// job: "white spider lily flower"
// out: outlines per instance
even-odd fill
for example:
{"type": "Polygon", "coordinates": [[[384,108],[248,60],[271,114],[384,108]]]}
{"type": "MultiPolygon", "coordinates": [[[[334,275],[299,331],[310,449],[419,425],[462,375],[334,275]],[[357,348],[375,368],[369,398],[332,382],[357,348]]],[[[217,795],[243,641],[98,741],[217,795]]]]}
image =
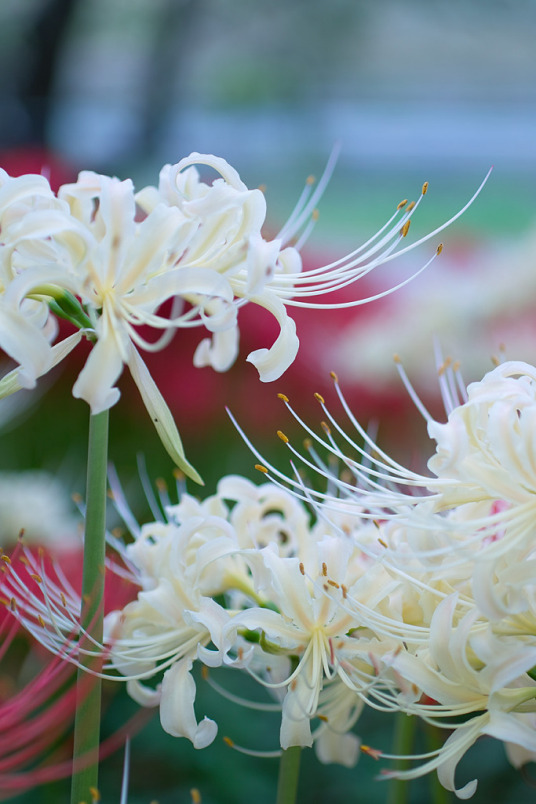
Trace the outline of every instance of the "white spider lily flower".
{"type": "MultiPolygon", "coordinates": [[[[57,361],[58,355],[53,353],[51,344],[57,333],[57,325],[47,305],[51,298],[64,296],[65,276],[72,265],[78,264],[86,254],[85,234],[79,225],[70,215],[68,206],[54,195],[45,177],[36,175],[12,177],[0,169],[0,346],[18,365],[16,373],[0,383],[0,392],[3,397],[20,387],[33,388],[38,377],[50,370],[57,361]],[[30,274],[33,281],[27,282],[30,274]]],[[[72,349],[75,344],[71,339],[68,346],[72,349]]]]}
{"type": "MultiPolygon", "coordinates": [[[[325,266],[303,271],[299,250],[305,242],[316,218],[316,206],[332,173],[337,154],[334,152],[317,186],[309,181],[292,214],[275,239],[267,242],[259,233],[266,214],[265,200],[260,190],[248,190],[236,171],[222,159],[211,155],[194,153],[173,166],[167,165],[162,169],[158,188],[145,188],[136,197],[140,207],[149,213],[161,203],[180,209],[187,218],[202,220],[203,226],[188,252],[188,259],[197,265],[201,255],[208,266],[226,275],[237,299],[265,307],[276,319],[282,331],[270,349],[258,349],[246,358],[255,365],[263,382],[277,379],[294,360],[299,346],[294,323],[287,313],[287,306],[334,309],[360,305],[393,292],[427,267],[436,255],[408,279],[373,297],[341,302],[317,301],[317,297],[348,287],[380,266],[418,246],[436,235],[458,218],[476,198],[487,178],[467,204],[447,222],[409,246],[399,247],[407,234],[412,216],[428,190],[428,183],[424,184],[417,203],[401,202],[384,226],[364,244],[345,256],[325,266]],[[209,189],[199,178],[198,165],[212,168],[220,176],[209,189]],[[215,212],[224,214],[225,223],[214,223],[215,212]],[[212,253],[205,250],[207,233],[211,238],[212,253]]],[[[219,333],[199,345],[195,358],[196,365],[211,365],[218,370],[231,364],[237,356],[238,333],[235,326],[235,335],[225,338],[219,333]]]]}
{"type": "Polygon", "coordinates": [[[536,683],[527,674],[536,664],[536,646],[533,641],[496,637],[488,629],[474,628],[479,612],[470,611],[458,620],[457,595],[452,595],[439,604],[432,618],[430,644],[414,654],[402,650],[393,658],[393,667],[400,676],[431,699],[430,703],[406,701],[408,713],[423,715],[428,721],[440,724],[442,719],[449,718],[447,728],[454,731],[439,751],[413,759],[427,759],[424,764],[411,770],[387,772],[389,776],[406,779],[415,778],[436,768],[441,785],[463,799],[469,798],[476,791],[477,781],[473,780],[460,789],[455,788],[454,777],[458,761],[483,733],[533,752],[536,747],[536,734],[524,724],[522,713],[536,710],[536,683]],[[453,723],[450,718],[463,716],[475,712],[474,718],[453,723]]]}
{"type": "MultiPolygon", "coordinates": [[[[333,681],[340,680],[352,693],[365,697],[368,691],[383,680],[376,677],[382,656],[396,650],[396,640],[378,638],[365,626],[356,611],[358,601],[360,609],[374,610],[376,601],[388,596],[387,589],[369,588],[361,594],[360,581],[366,572],[367,562],[363,563],[351,540],[323,534],[311,535],[309,546],[296,557],[282,556],[271,545],[244,554],[250,564],[257,593],[270,601],[270,606],[264,608],[250,607],[238,613],[229,624],[228,630],[244,629],[261,632],[261,646],[267,645],[266,663],[271,652],[280,653],[295,658],[295,665],[284,679],[274,682],[254,674],[256,679],[270,689],[287,689],[283,700],[280,743],[283,750],[293,745],[312,746],[314,739],[310,721],[320,714],[329,721],[329,713],[321,708],[321,692],[333,681]]],[[[350,726],[355,721],[348,719],[350,726]]]]}

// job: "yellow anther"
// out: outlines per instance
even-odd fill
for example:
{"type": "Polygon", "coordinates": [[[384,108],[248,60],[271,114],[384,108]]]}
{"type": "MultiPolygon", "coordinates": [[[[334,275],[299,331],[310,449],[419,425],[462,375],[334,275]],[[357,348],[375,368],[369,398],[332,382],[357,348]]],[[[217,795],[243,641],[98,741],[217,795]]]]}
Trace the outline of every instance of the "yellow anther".
{"type": "Polygon", "coordinates": [[[379,538],[378,537],[378,541],[384,548],[388,549],[388,545],[383,539],[379,538]]]}
{"type": "Polygon", "coordinates": [[[97,802],[101,800],[101,795],[98,789],[94,787],[90,787],[89,790],[91,794],[93,802],[97,802]]]}
{"type": "Polygon", "coordinates": [[[309,185],[311,185],[315,183],[316,179],[314,175],[309,175],[306,180],[306,184],[309,185]]]}
{"type": "Polygon", "coordinates": [[[41,584],[42,584],[42,577],[37,574],[31,574],[30,576],[36,583],[41,584]]]}
{"type": "Polygon", "coordinates": [[[278,393],[277,396],[279,399],[286,403],[289,403],[289,399],[286,395],[282,393],[278,393]]]}
{"type": "Polygon", "coordinates": [[[0,596],[0,604],[2,604],[9,607],[10,603],[9,599],[5,598],[4,596],[0,596]]]}
{"type": "Polygon", "coordinates": [[[337,374],[333,371],[332,372],[331,370],[330,375],[332,379],[335,383],[338,383],[338,378],[337,374]]]}
{"type": "Polygon", "coordinates": [[[401,362],[401,359],[398,353],[394,353],[393,358],[394,362],[398,364],[402,363],[401,362]]]}
{"type": "Polygon", "coordinates": [[[460,368],[460,361],[458,360],[454,362],[452,368],[454,372],[458,372],[460,368]]]}
{"type": "Polygon", "coordinates": [[[317,714],[317,718],[322,721],[324,722],[328,722],[328,718],[324,715],[320,714],[317,714]]]}
{"type": "Polygon", "coordinates": [[[196,788],[192,788],[190,791],[191,798],[192,800],[192,804],[201,804],[202,801],[200,791],[196,788]]]}
{"type": "Polygon", "coordinates": [[[327,577],[328,572],[327,571],[327,566],[326,562],[323,562],[322,565],[322,575],[325,577],[327,577]]]}
{"type": "Polygon", "coordinates": [[[341,584],[341,587],[343,598],[347,598],[348,591],[346,586],[343,584],[341,584]]]}
{"type": "Polygon", "coordinates": [[[438,372],[438,376],[442,376],[445,372],[451,365],[453,361],[451,357],[447,357],[442,365],[439,367],[438,372]]]}
{"type": "Polygon", "coordinates": [[[157,478],[155,482],[155,484],[157,488],[160,492],[167,492],[168,488],[166,481],[162,478],[157,478]]]}
{"type": "Polygon", "coordinates": [[[234,747],[234,743],[230,737],[224,736],[223,739],[224,743],[230,747],[234,747]]]}
{"type": "Polygon", "coordinates": [[[401,233],[402,237],[406,237],[407,234],[410,227],[411,221],[407,220],[400,230],[400,235],[401,233]]]}
{"type": "Polygon", "coordinates": [[[437,248],[436,250],[436,254],[439,255],[443,250],[443,243],[440,243],[437,248]]]}
{"type": "Polygon", "coordinates": [[[314,398],[321,404],[323,405],[325,404],[325,400],[324,399],[319,393],[315,392],[314,394],[314,398]]]}
{"type": "Polygon", "coordinates": [[[280,430],[278,430],[277,433],[277,435],[285,444],[289,442],[289,440],[287,436],[280,430]]]}
{"type": "Polygon", "coordinates": [[[327,583],[337,589],[341,588],[340,587],[340,585],[335,581],[331,579],[328,579],[327,583]]]}
{"type": "Polygon", "coordinates": [[[16,599],[13,597],[11,597],[10,602],[10,608],[12,612],[15,612],[17,608],[16,599]]]}
{"type": "Polygon", "coordinates": [[[263,183],[258,186],[258,190],[259,190],[264,194],[266,191],[266,184],[263,183]]]}
{"type": "Polygon", "coordinates": [[[115,499],[114,492],[110,489],[108,489],[107,492],[107,496],[110,500],[114,500],[115,499]]]}
{"type": "Polygon", "coordinates": [[[408,206],[406,211],[407,213],[412,211],[415,207],[416,204],[413,200],[408,206]]]}
{"type": "Polygon", "coordinates": [[[29,566],[29,562],[27,558],[25,556],[21,556],[19,559],[20,562],[24,565],[28,567],[29,566]]]}
{"type": "Polygon", "coordinates": [[[401,200],[398,204],[396,209],[399,210],[406,206],[408,202],[408,198],[401,200]]]}
{"type": "Polygon", "coordinates": [[[300,562],[299,564],[299,568],[300,572],[304,577],[305,575],[305,570],[303,562],[300,562]]]}
{"type": "Polygon", "coordinates": [[[203,680],[207,681],[209,677],[209,670],[207,666],[203,664],[202,668],[201,673],[203,680]]]}
{"type": "Polygon", "coordinates": [[[381,757],[382,753],[379,749],[375,749],[363,744],[359,747],[361,751],[369,756],[377,761],[381,757]]]}
{"type": "Polygon", "coordinates": [[[422,194],[423,196],[426,195],[427,191],[428,191],[429,183],[430,182],[426,181],[423,183],[422,190],[422,194]]]}
{"type": "Polygon", "coordinates": [[[304,449],[308,451],[309,450],[312,448],[312,439],[308,438],[305,438],[303,442],[303,445],[304,449]]]}
{"type": "Polygon", "coordinates": [[[185,481],[185,475],[183,471],[177,468],[175,468],[172,473],[175,480],[181,482],[185,481]]]}
{"type": "Polygon", "coordinates": [[[1,560],[10,565],[12,563],[10,557],[4,554],[0,557],[1,560]]]}
{"type": "Polygon", "coordinates": [[[327,435],[330,435],[331,434],[331,430],[328,424],[324,421],[322,421],[321,424],[321,426],[324,431],[327,435]]]}
{"type": "Polygon", "coordinates": [[[60,592],[61,602],[62,600],[62,605],[65,607],[67,607],[66,599],[64,593],[62,592],[60,592]]]}
{"type": "Polygon", "coordinates": [[[268,473],[268,469],[262,465],[258,464],[256,464],[254,468],[259,471],[266,474],[268,473]]]}
{"type": "Polygon", "coordinates": [[[82,495],[76,492],[71,495],[72,500],[77,504],[82,503],[83,499],[82,495]]]}
{"type": "Polygon", "coordinates": [[[318,209],[314,209],[311,215],[312,220],[317,221],[319,217],[319,211],[318,209]]]}
{"type": "Polygon", "coordinates": [[[492,355],[491,358],[492,364],[496,367],[498,367],[501,363],[501,361],[497,357],[492,355]]]}

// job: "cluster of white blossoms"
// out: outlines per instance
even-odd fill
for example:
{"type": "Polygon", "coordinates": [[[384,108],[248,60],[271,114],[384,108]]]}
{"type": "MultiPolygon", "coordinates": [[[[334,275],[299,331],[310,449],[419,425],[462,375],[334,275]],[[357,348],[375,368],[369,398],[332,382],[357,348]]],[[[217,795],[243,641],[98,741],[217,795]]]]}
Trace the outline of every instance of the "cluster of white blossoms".
{"type": "MultiPolygon", "coordinates": [[[[523,362],[505,362],[465,389],[458,366],[447,359],[439,368],[440,384],[448,418],[444,424],[432,419],[399,366],[402,377],[428,425],[428,432],[437,447],[428,462],[430,476],[410,471],[385,454],[354,417],[334,376],[336,392],[357,435],[353,439],[332,414],[321,395],[316,395],[325,417],[320,434],[307,426],[283,396],[291,413],[306,428],[309,437],[304,450],[297,450],[282,432],[279,436],[293,454],[293,465],[304,464],[328,479],[328,492],[318,492],[306,485],[297,470],[292,478],[269,466],[258,467],[273,480],[313,506],[320,520],[336,526],[342,508],[354,523],[350,535],[355,548],[371,550],[371,542],[363,539],[364,522],[374,523],[374,571],[391,580],[382,592],[380,582],[374,581],[378,596],[387,595],[388,604],[381,625],[376,626],[375,638],[396,640],[396,647],[383,658],[375,656],[377,676],[394,679],[394,687],[369,692],[385,710],[398,709],[442,728],[448,736],[440,750],[412,758],[422,762],[413,769],[386,774],[409,780],[436,768],[441,783],[460,798],[469,798],[477,787],[476,779],[456,790],[454,776],[458,761],[481,734],[503,740],[509,760],[517,767],[536,759],[536,551],[532,535],[536,510],[536,368],[523,362]],[[342,471],[332,469],[334,457],[342,471]],[[326,451],[332,461],[320,457],[326,451]]],[[[339,539],[351,531],[341,526],[339,539]]]]}
{"type": "MultiPolygon", "coordinates": [[[[385,713],[404,712],[441,728],[447,736],[442,748],[412,757],[418,765],[407,771],[387,771],[383,776],[410,779],[436,769],[442,785],[468,799],[476,788],[476,779],[456,789],[454,777],[459,760],[482,734],[502,740],[515,767],[536,759],[536,554],[532,534],[536,505],[536,369],[524,363],[504,363],[466,390],[455,365],[443,364],[439,376],[449,420],[443,424],[434,421],[416,398],[437,447],[429,462],[430,476],[409,471],[385,454],[353,417],[335,377],[335,388],[359,436],[352,440],[317,394],[325,416],[320,433],[304,424],[282,394],[283,402],[309,433],[301,451],[280,431],[280,438],[294,454],[294,478],[265,463],[257,467],[270,482],[257,485],[237,475],[222,478],[214,495],[202,501],[183,492],[177,505],[164,498],[162,518],[137,527],[119,488],[113,483],[115,503],[134,539],[126,545],[112,538],[125,566],[120,571],[139,587],[136,599],[106,617],[104,643],[76,649],[80,599],[65,582],[27,553],[33,585],[25,582],[15,559],[4,574],[3,600],[40,642],[77,664],[82,652],[104,656],[103,676],[126,681],[131,696],[143,706],[159,706],[163,728],[172,735],[188,737],[198,749],[213,743],[219,727],[210,717],[197,717],[194,665],[203,665],[203,678],[236,706],[281,713],[279,749],[313,745],[320,760],[353,766],[362,750],[377,758],[394,758],[381,747],[362,746],[353,728],[365,704],[385,713]],[[230,670],[245,673],[263,688],[256,701],[231,692],[225,680],[230,670]],[[296,459],[327,478],[325,492],[305,482],[296,464],[296,459]]],[[[255,754],[255,746],[234,746],[255,754]]]]}
{"type": "Polygon", "coordinates": [[[81,172],[76,183],[61,186],[55,195],[44,176],[30,175],[13,178],[0,170],[0,347],[17,365],[0,382],[0,399],[23,387],[30,388],[86,336],[94,344],[85,365],[74,384],[73,394],[87,401],[94,415],[113,406],[121,395],[115,384],[127,365],[166,449],[177,464],[194,479],[200,478],[185,458],[178,432],[169,411],[138,350],[153,351],[166,347],[178,328],[203,326],[211,336],[200,341],[193,363],[225,372],[237,358],[238,346],[237,310],[246,302],[261,306],[276,318],[281,332],[271,347],[257,349],[248,356],[264,382],[278,378],[291,365],[299,348],[295,325],[287,310],[288,306],[342,307],[365,303],[369,298],[323,304],[317,297],[345,288],[378,267],[434,236],[459,216],[467,206],[439,228],[409,246],[402,247],[413,214],[426,192],[426,183],[417,202],[400,202],[387,222],[367,243],[329,265],[303,271],[299,251],[316,220],[315,209],[333,167],[333,158],[318,184],[309,181],[293,212],[278,236],[267,241],[262,233],[267,206],[261,189],[249,190],[232,166],[219,157],[194,153],[172,166],[167,164],[161,171],[158,187],[148,187],[136,192],[132,182],[87,171],[81,172]],[[77,327],[75,333],[56,342],[59,315],[77,327]],[[197,165],[212,169],[217,177],[210,185],[201,179],[197,165]],[[138,328],[143,325],[156,333],[150,341],[138,328]]]}

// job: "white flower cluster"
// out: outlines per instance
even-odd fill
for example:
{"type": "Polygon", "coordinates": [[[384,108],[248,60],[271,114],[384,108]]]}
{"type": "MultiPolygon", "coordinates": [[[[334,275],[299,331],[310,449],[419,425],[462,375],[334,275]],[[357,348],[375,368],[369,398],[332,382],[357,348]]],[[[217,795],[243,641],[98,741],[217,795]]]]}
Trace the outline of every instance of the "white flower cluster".
{"type": "MultiPolygon", "coordinates": [[[[409,471],[384,453],[354,418],[334,376],[338,396],[359,437],[354,441],[332,415],[323,398],[317,395],[326,419],[320,436],[307,427],[311,442],[304,456],[280,433],[289,450],[329,480],[330,493],[319,493],[270,467],[260,467],[278,483],[292,486],[295,494],[313,505],[321,519],[336,525],[341,505],[354,521],[352,529],[339,529],[339,539],[349,532],[353,543],[370,550],[371,543],[363,538],[363,521],[375,523],[375,545],[380,548],[373,565],[378,581],[368,572],[379,598],[387,603],[381,623],[377,603],[365,616],[379,618],[374,637],[381,642],[390,637],[397,643],[384,658],[374,654],[378,677],[394,678],[396,690],[384,690],[383,708],[398,709],[441,727],[449,735],[440,750],[412,758],[425,761],[413,769],[390,774],[408,780],[436,768],[441,783],[460,798],[469,798],[477,787],[476,779],[457,790],[453,778],[460,758],[481,734],[503,740],[510,761],[517,767],[536,758],[536,551],[533,536],[536,507],[536,368],[521,362],[505,362],[465,390],[457,366],[446,360],[438,370],[448,420],[441,424],[431,417],[400,370],[407,387],[428,422],[428,431],[437,448],[428,462],[431,476],[409,471]],[[320,457],[320,446],[345,469],[336,475],[320,457]],[[358,458],[348,457],[349,447],[356,450],[358,458]]],[[[285,398],[288,409],[301,421],[285,398]]]]}
{"type": "MultiPolygon", "coordinates": [[[[188,737],[197,749],[209,745],[218,733],[215,721],[195,716],[194,664],[204,665],[204,678],[236,705],[281,712],[280,748],[313,745],[322,762],[356,763],[361,743],[352,730],[365,703],[385,713],[404,712],[443,729],[447,736],[442,748],[412,757],[418,764],[413,769],[384,774],[410,779],[435,769],[443,786],[466,799],[476,790],[476,779],[456,789],[454,777],[458,761],[482,734],[501,740],[514,767],[536,759],[536,550],[532,533],[536,512],[536,368],[520,362],[502,364],[466,390],[455,366],[443,364],[439,374],[448,418],[445,424],[434,421],[417,399],[437,448],[429,461],[430,476],[410,472],[383,452],[353,417],[336,380],[338,395],[360,437],[354,441],[333,417],[323,398],[317,395],[325,416],[321,435],[309,428],[303,454],[280,432],[281,440],[301,461],[327,478],[327,490],[319,493],[296,472],[294,479],[265,464],[258,467],[272,482],[256,485],[236,475],[221,479],[216,494],[202,501],[184,492],[176,506],[167,502],[163,519],[137,527],[119,491],[114,487],[116,505],[132,532],[133,541],[124,548],[114,539],[127,569],[122,571],[140,588],[136,599],[106,617],[104,643],[94,650],[104,656],[104,677],[125,679],[130,695],[143,706],[159,706],[162,725],[169,734],[188,737]],[[246,673],[266,691],[257,701],[234,694],[208,672],[213,667],[246,673]],[[343,470],[334,469],[334,455],[343,470]],[[332,457],[324,460],[320,447],[332,457]]],[[[4,574],[3,599],[24,625],[48,648],[79,662],[72,624],[78,621],[80,600],[59,575],[57,583],[28,551],[26,560],[35,589],[24,583],[14,561],[4,574]]],[[[393,757],[385,751],[361,746],[375,757],[393,757]]]]}
{"type": "Polygon", "coordinates": [[[248,357],[263,381],[275,380],[293,363],[298,347],[295,324],[286,311],[288,306],[342,307],[365,303],[368,299],[319,304],[317,297],[346,287],[371,271],[436,234],[464,211],[413,245],[399,247],[407,234],[412,215],[426,192],[427,184],[416,203],[401,202],[387,223],[362,247],[326,266],[303,271],[299,251],[316,219],[315,208],[331,172],[333,159],[317,186],[310,181],[288,221],[275,239],[267,240],[261,234],[266,215],[265,197],[259,189],[249,190],[234,169],[221,158],[194,153],[172,166],[167,164],[161,171],[158,187],[147,187],[136,193],[132,182],[84,171],[75,183],[61,186],[56,196],[43,176],[30,175],[14,178],[0,170],[0,347],[18,366],[0,381],[0,399],[23,387],[30,388],[77,345],[84,333],[94,346],[73,388],[74,395],[87,401],[94,415],[113,406],[120,396],[115,383],[127,365],[165,447],[178,465],[193,478],[200,479],[185,458],[178,433],[169,410],[138,351],[164,349],[178,328],[204,326],[211,335],[200,342],[193,363],[225,372],[235,360],[238,350],[237,310],[246,302],[261,306],[276,318],[281,332],[271,347],[254,350],[248,357]],[[54,344],[58,331],[57,316],[69,319],[78,330],[54,344]],[[201,180],[197,165],[212,169],[217,177],[210,185],[201,180]],[[141,325],[156,331],[151,341],[138,330],[141,325]]]}

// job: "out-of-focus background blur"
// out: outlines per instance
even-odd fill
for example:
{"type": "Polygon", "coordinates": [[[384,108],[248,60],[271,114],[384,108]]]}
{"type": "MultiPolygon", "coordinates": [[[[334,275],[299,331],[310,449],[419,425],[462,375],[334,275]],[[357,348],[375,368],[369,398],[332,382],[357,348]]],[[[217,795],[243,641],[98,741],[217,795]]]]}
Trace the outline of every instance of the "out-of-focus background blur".
{"type": "MultiPolygon", "coordinates": [[[[137,187],[157,183],[159,167],[195,151],[216,153],[230,161],[250,187],[266,185],[269,231],[274,232],[290,213],[309,173],[319,174],[337,142],[342,147],[336,170],[321,203],[318,224],[302,255],[310,266],[345,254],[376,231],[403,197],[416,198],[425,179],[431,186],[410,231],[415,240],[460,210],[493,164],[493,174],[474,205],[447,231],[382,271],[362,293],[390,286],[426,262],[441,239],[446,249],[425,274],[384,302],[344,313],[304,311],[297,319],[302,348],[297,362],[276,385],[262,387],[244,355],[277,333],[245,309],[242,352],[237,364],[224,376],[190,367],[198,335],[178,335],[170,348],[147,362],[172,408],[191,461],[201,469],[210,492],[221,475],[241,471],[253,477],[253,459],[228,422],[223,407],[227,402],[259,446],[283,466],[286,460],[274,429],[291,429],[274,394],[283,390],[315,422],[318,417],[310,397],[316,389],[330,399],[329,370],[336,370],[359,419],[379,421],[381,443],[415,461],[415,444],[426,444],[424,426],[401,391],[391,356],[396,351],[426,402],[438,412],[433,340],[460,362],[466,380],[477,379],[492,366],[492,355],[534,361],[536,340],[536,182],[536,4],[530,0],[270,0],[4,0],[0,5],[0,164],[10,173],[48,171],[53,185],[73,180],[82,168],[133,178],[137,187]]],[[[182,742],[163,736],[156,722],[133,744],[132,802],[187,802],[189,786],[200,787],[204,802],[272,801],[274,763],[231,755],[225,745],[198,752],[182,742]]],[[[64,479],[70,490],[83,490],[87,409],[69,393],[83,358],[79,357],[2,414],[1,470],[45,469],[64,479]]],[[[141,516],[143,507],[135,481],[137,453],[144,453],[150,474],[170,477],[171,467],[148,423],[132,383],[124,378],[120,405],[112,411],[111,455],[141,516]]],[[[365,757],[356,771],[326,770],[305,758],[304,802],[354,800],[357,782],[369,801],[385,801],[384,787],[371,781],[377,768],[365,757]]],[[[507,769],[500,747],[490,742],[477,749],[474,761],[490,764],[475,801],[484,801],[489,790],[503,802],[515,802],[527,794],[519,776],[507,769]]],[[[104,767],[105,800],[118,800],[120,757],[104,767]]],[[[63,788],[32,794],[31,802],[60,800],[63,788]]],[[[386,739],[369,718],[365,723],[367,743],[386,739]]],[[[411,801],[429,800],[424,781],[411,801]]],[[[250,744],[258,745],[254,727],[244,725],[250,744]]],[[[200,705],[218,706],[208,695],[200,705]]]]}

